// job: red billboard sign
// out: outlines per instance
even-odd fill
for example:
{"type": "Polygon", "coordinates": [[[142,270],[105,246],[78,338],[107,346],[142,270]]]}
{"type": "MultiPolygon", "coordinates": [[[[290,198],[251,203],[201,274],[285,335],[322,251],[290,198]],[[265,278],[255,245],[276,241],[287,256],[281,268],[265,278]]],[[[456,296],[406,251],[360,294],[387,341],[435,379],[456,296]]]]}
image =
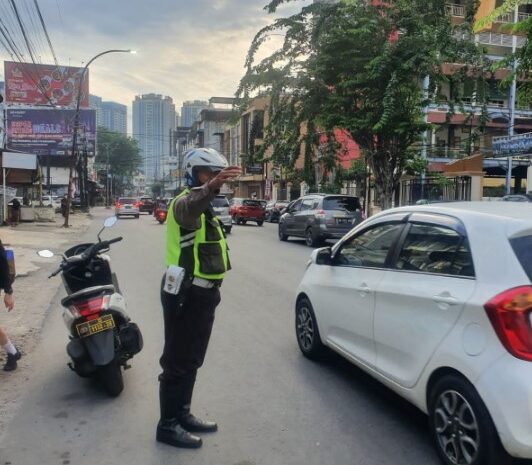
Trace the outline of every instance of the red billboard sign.
{"type": "MultiPolygon", "coordinates": [[[[4,62],[5,68],[5,100],[7,104],[46,105],[68,106],[72,107],[76,105],[76,100],[83,68],[26,63],[4,62]]],[[[81,107],[89,107],[89,78],[87,69],[81,88],[81,107]]]]}

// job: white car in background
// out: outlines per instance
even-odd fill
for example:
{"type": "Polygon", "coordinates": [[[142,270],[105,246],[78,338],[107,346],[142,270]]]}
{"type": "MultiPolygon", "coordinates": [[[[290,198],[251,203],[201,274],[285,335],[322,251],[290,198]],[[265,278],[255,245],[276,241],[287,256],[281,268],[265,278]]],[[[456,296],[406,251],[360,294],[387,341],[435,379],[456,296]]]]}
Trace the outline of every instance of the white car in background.
{"type": "Polygon", "coordinates": [[[52,205],[56,211],[56,212],[61,210],[61,198],[58,196],[52,195],[54,196],[47,195],[43,195],[42,197],[42,201],[45,206],[52,205]]]}
{"type": "Polygon", "coordinates": [[[532,205],[495,202],[470,202],[407,207],[386,211],[362,223],[331,248],[315,250],[297,293],[296,314],[296,335],[300,349],[308,358],[317,358],[327,346],[357,365],[428,414],[430,429],[442,462],[448,465],[504,465],[510,456],[532,459],[532,205]]]}
{"type": "Polygon", "coordinates": [[[140,200],[136,198],[132,197],[120,197],[117,201],[115,205],[115,214],[118,219],[122,216],[132,216],[137,219],[140,217],[140,200]]]}

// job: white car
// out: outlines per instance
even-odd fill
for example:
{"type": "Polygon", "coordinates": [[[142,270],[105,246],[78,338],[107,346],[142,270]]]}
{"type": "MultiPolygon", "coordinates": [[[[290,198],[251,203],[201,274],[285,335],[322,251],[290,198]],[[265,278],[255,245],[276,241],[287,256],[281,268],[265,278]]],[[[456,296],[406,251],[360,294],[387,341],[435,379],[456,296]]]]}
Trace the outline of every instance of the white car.
{"type": "Polygon", "coordinates": [[[230,205],[228,200],[226,196],[222,195],[217,195],[212,202],[213,208],[215,213],[227,234],[230,234],[232,229],[232,218],[229,213],[230,205]]]}
{"type": "Polygon", "coordinates": [[[386,211],[360,224],[331,248],[315,249],[297,293],[296,312],[296,335],[300,349],[308,358],[317,358],[327,346],[357,365],[428,414],[430,427],[439,456],[447,465],[503,465],[510,457],[532,459],[532,205],[495,202],[469,202],[407,207],[386,211]]]}
{"type": "Polygon", "coordinates": [[[56,211],[60,211],[61,207],[61,199],[57,196],[43,195],[42,197],[42,201],[44,205],[52,205],[56,211]]]}
{"type": "Polygon", "coordinates": [[[127,197],[120,197],[117,201],[115,205],[115,214],[117,218],[124,216],[134,216],[137,220],[140,215],[140,203],[139,199],[135,198],[127,197]]]}

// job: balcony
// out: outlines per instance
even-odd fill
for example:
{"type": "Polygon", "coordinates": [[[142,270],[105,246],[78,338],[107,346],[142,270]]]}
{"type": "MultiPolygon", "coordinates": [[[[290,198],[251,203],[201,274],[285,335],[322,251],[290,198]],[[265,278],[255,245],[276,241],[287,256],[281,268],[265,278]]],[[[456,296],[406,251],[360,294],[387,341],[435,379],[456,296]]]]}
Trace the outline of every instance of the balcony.
{"type": "MultiPolygon", "coordinates": [[[[492,100],[488,102],[487,109],[489,114],[493,117],[501,115],[509,117],[509,109],[506,101],[502,100],[492,100]]],[[[523,105],[516,105],[515,110],[515,118],[532,118],[532,107],[523,105]]],[[[467,99],[463,99],[463,108],[466,113],[480,114],[482,110],[482,106],[470,101],[468,103],[467,99]]],[[[447,113],[449,110],[449,106],[447,102],[439,102],[437,103],[431,103],[428,107],[429,112],[442,112],[447,113]]],[[[455,110],[456,114],[460,114],[459,108],[455,105],[455,110]]]]}
{"type": "Polygon", "coordinates": [[[458,17],[463,18],[465,17],[465,7],[464,5],[448,3],[446,6],[447,6],[447,10],[450,15],[454,17],[458,17]]]}
{"type": "MultiPolygon", "coordinates": [[[[478,41],[480,44],[496,46],[512,48],[513,44],[513,36],[509,34],[504,34],[492,32],[482,32],[477,35],[478,41]]],[[[517,47],[519,48],[523,46],[526,41],[526,37],[517,36],[517,47]]]]}

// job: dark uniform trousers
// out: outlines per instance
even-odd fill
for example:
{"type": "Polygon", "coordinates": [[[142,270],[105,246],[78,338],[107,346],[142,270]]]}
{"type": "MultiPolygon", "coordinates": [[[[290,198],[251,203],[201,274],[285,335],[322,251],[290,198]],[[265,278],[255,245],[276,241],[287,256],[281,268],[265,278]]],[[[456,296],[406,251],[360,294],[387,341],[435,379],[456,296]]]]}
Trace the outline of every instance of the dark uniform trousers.
{"type": "Polygon", "coordinates": [[[159,381],[169,384],[185,384],[193,387],[197,371],[203,364],[213,326],[216,308],[220,302],[220,291],[218,286],[208,289],[192,285],[176,295],[168,294],[161,289],[161,298],[164,315],[165,345],[160,362],[163,371],[159,377],[159,381]]]}

